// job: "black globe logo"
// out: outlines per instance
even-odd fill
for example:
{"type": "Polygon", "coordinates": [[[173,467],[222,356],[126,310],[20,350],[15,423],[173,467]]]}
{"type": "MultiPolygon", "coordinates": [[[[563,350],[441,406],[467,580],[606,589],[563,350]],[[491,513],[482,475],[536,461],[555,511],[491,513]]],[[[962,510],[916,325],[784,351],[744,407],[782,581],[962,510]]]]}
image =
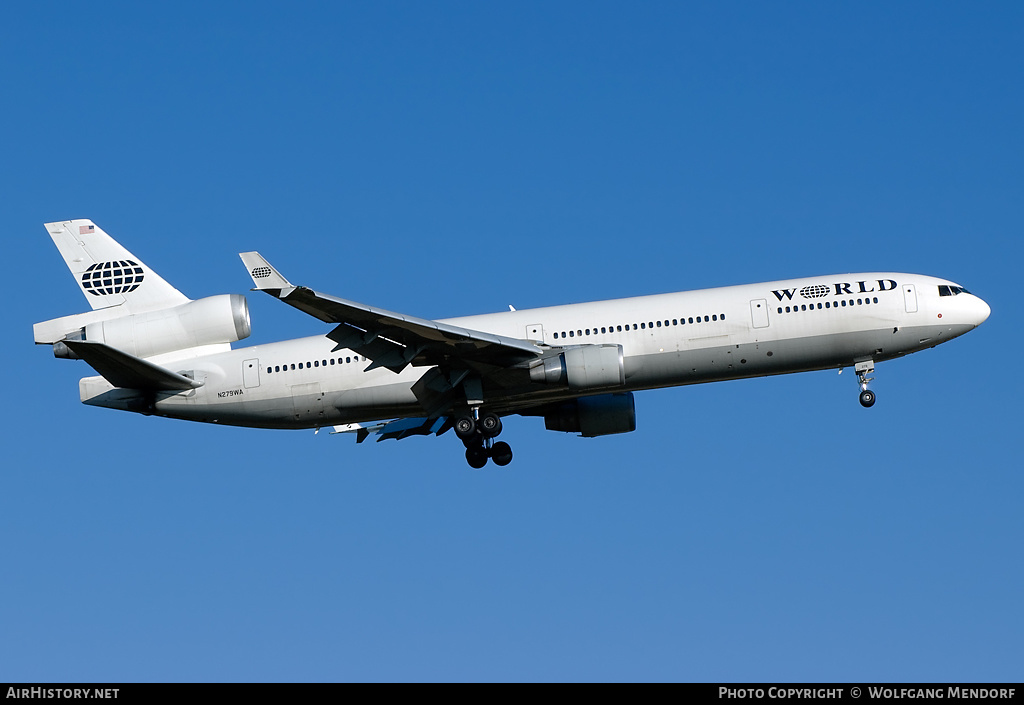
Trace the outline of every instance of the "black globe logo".
{"type": "Polygon", "coordinates": [[[81,280],[84,289],[91,294],[96,296],[128,293],[138,288],[144,277],[142,267],[135,262],[129,260],[98,263],[91,265],[82,276],[81,280]]]}
{"type": "Polygon", "coordinates": [[[814,285],[803,287],[799,292],[802,297],[810,299],[813,298],[821,298],[827,296],[830,291],[830,287],[823,285],[814,285]]]}

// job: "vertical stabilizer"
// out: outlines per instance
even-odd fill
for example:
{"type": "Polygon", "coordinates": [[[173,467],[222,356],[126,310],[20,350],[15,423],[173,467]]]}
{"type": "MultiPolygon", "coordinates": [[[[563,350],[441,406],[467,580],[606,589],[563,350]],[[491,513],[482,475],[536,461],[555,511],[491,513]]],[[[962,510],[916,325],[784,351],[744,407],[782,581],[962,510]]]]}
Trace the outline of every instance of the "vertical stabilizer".
{"type": "Polygon", "coordinates": [[[124,306],[125,314],[167,308],[189,302],[188,298],[172,286],[87,218],[45,224],[47,229],[92,309],[103,309],[115,306],[124,306]]]}

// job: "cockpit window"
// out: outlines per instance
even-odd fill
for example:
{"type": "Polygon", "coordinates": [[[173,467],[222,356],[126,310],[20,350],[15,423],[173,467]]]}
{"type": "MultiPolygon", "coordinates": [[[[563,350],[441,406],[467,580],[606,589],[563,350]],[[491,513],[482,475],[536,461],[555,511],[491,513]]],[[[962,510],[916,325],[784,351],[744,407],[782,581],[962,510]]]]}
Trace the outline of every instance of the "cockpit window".
{"type": "Polygon", "coordinates": [[[939,285],[938,288],[940,296],[954,296],[963,293],[970,293],[965,288],[957,286],[939,285]]]}

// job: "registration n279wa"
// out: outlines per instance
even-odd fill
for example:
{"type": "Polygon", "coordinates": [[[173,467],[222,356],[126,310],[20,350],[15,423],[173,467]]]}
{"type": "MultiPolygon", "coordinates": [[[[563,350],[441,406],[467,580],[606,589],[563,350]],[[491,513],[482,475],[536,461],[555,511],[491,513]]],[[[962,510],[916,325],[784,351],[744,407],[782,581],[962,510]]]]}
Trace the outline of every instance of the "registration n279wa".
{"type": "Polygon", "coordinates": [[[45,226],[93,310],[34,324],[35,343],[50,345],[57,358],[84,360],[97,374],[80,380],[80,398],[86,404],[145,414],[227,425],[285,429],[320,428],[383,440],[452,432],[464,444],[466,460],[473,468],[512,462],[510,444],[498,440],[504,415],[542,416],[547,429],[591,437],[633,431],[636,427],[634,392],[657,388],[826,369],[852,368],[857,378],[860,404],[871,408],[877,399],[869,385],[875,364],[936,346],[970,331],[989,318],[990,306],[955,282],[930,276],[889,272],[832,275],[496,313],[440,320],[422,319],[327,295],[292,283],[256,251],[239,255],[256,288],[327,324],[326,333],[251,347],[231,347],[251,333],[246,297],[233,294],[190,300],[88,219],[49,223],[45,226]]]}

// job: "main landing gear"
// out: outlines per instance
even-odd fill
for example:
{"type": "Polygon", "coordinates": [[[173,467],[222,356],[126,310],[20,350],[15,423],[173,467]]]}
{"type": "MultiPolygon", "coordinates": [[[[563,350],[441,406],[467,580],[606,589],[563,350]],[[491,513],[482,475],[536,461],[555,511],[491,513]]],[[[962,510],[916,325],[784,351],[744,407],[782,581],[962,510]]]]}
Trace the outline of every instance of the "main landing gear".
{"type": "Polygon", "coordinates": [[[454,424],[455,433],[466,446],[466,461],[474,469],[482,469],[490,458],[497,466],[506,466],[512,461],[513,455],[510,446],[504,442],[494,442],[493,440],[502,430],[501,420],[496,414],[488,413],[477,416],[475,411],[472,415],[463,415],[456,418],[454,424]]]}
{"type": "Polygon", "coordinates": [[[868,384],[874,380],[866,375],[873,373],[874,369],[873,361],[857,362],[855,368],[861,390],[859,397],[860,404],[866,408],[870,408],[875,404],[876,396],[874,392],[868,389],[868,384]]]}

